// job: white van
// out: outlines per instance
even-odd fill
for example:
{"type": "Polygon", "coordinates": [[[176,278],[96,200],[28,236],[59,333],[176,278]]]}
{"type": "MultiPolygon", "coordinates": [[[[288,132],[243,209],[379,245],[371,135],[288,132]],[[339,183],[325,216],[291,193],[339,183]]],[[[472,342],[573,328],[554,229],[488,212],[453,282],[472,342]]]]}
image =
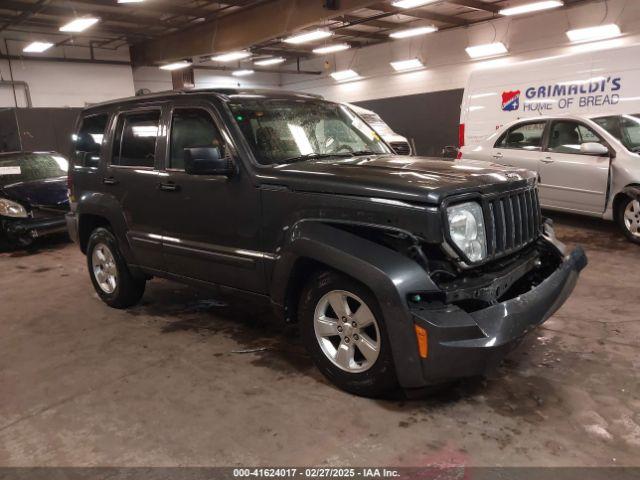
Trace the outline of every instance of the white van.
{"type": "Polygon", "coordinates": [[[465,89],[461,111],[459,142],[462,154],[472,146],[479,144],[503,125],[519,119],[541,116],[636,114],[640,111],[640,44],[628,47],[560,56],[511,64],[495,68],[473,71],[465,89]]]}
{"type": "Polygon", "coordinates": [[[410,155],[414,152],[406,137],[401,136],[392,130],[389,126],[377,113],[352,104],[346,103],[345,105],[365,121],[393,150],[397,155],[410,155]]]}

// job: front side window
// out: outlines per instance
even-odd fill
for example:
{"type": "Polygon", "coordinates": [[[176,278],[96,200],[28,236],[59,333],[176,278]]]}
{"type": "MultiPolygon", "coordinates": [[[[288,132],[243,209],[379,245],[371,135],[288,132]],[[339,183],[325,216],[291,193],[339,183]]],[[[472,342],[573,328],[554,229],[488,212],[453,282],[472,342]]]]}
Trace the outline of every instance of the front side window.
{"type": "Polygon", "coordinates": [[[357,116],[346,107],[323,100],[234,98],[229,105],[237,123],[251,147],[258,162],[262,164],[284,163],[316,157],[337,157],[364,154],[376,154],[391,153],[380,137],[357,116]]]}
{"type": "Polygon", "coordinates": [[[546,124],[545,122],[536,122],[534,123],[529,123],[512,127],[508,132],[501,137],[495,146],[497,148],[504,148],[530,150],[541,150],[542,140],[546,124]]]}
{"type": "Polygon", "coordinates": [[[153,167],[155,163],[155,156],[156,142],[159,132],[160,110],[123,114],[119,116],[116,132],[112,160],[112,165],[124,166],[147,167],[153,167]]]}
{"type": "Polygon", "coordinates": [[[77,134],[73,136],[74,154],[74,163],[79,166],[93,167],[97,167],[100,161],[102,143],[109,116],[105,114],[90,116],[83,118],[80,129],[77,134]]]}
{"type": "Polygon", "coordinates": [[[174,111],[172,118],[170,158],[168,168],[184,170],[184,161],[185,149],[197,147],[216,147],[220,149],[221,156],[224,156],[224,143],[221,135],[210,114],[206,110],[195,108],[181,108],[174,111]]]}
{"type": "Polygon", "coordinates": [[[571,121],[558,121],[553,124],[550,134],[549,141],[549,150],[557,153],[580,154],[582,143],[599,143],[606,146],[595,132],[589,128],[579,123],[571,121]]]}

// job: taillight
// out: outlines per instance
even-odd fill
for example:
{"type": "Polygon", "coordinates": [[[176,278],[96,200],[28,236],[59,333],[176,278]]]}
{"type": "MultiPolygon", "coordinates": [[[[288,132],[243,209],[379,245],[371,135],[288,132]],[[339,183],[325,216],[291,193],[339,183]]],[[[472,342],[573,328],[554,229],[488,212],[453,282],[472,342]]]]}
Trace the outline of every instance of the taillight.
{"type": "Polygon", "coordinates": [[[462,148],[465,144],[465,124],[459,124],[459,139],[458,137],[459,143],[459,148],[462,148]]]}
{"type": "Polygon", "coordinates": [[[72,167],[70,164],[69,167],[67,175],[67,180],[68,196],[70,201],[74,203],[75,200],[73,192],[73,184],[72,171],[72,167]]]}

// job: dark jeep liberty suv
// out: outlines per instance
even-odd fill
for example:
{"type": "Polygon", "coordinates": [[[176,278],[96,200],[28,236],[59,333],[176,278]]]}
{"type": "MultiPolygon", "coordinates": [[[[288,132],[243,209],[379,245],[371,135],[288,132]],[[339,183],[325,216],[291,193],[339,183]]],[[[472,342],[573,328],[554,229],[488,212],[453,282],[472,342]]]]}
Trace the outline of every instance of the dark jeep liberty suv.
{"type": "Polygon", "coordinates": [[[361,118],[343,106],[316,96],[275,91],[232,89],[215,89],[164,93],[99,104],[83,111],[77,127],[69,179],[72,211],[67,216],[69,232],[86,256],[91,280],[99,296],[112,308],[132,307],[142,297],[146,282],[155,275],[268,304],[286,322],[298,322],[305,345],[318,368],[336,385],[357,395],[378,396],[398,387],[409,390],[480,374],[498,363],[526,334],[553,314],[571,293],[587,260],[581,248],[570,253],[556,240],[550,222],[541,219],[535,174],[482,163],[455,163],[425,158],[397,156],[361,118]]]}

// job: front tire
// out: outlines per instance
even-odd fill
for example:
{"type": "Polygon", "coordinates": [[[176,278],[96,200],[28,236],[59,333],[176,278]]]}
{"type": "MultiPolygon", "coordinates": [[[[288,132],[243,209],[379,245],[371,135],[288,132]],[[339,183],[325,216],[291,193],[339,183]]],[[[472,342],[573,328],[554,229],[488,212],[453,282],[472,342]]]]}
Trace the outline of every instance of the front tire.
{"type": "Polygon", "coordinates": [[[621,201],[617,202],[617,207],[615,213],[616,222],[628,239],[635,243],[640,244],[640,199],[625,196],[621,201]]]}
{"type": "Polygon", "coordinates": [[[109,306],[122,309],[135,305],[141,298],[144,292],[146,281],[134,277],[129,270],[127,265],[117,246],[117,240],[109,230],[101,227],[93,231],[88,241],[87,250],[87,261],[90,277],[95,290],[103,301],[109,306]]]}
{"type": "Polygon", "coordinates": [[[368,289],[351,278],[332,271],[325,271],[320,273],[307,284],[302,293],[298,310],[303,342],[315,364],[325,377],[341,389],[357,395],[369,397],[380,397],[395,391],[398,386],[387,333],[382,313],[374,296],[368,289]]]}

